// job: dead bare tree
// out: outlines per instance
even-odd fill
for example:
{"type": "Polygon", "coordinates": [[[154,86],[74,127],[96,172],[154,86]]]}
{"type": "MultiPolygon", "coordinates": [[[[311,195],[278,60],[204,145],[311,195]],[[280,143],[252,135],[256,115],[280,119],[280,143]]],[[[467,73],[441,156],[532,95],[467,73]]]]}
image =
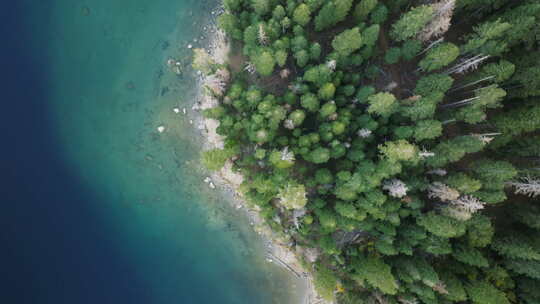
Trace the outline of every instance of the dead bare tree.
{"type": "Polygon", "coordinates": [[[430,39],[439,37],[445,34],[450,28],[456,0],[443,0],[439,2],[431,5],[434,9],[434,17],[424,28],[417,36],[417,40],[418,39],[425,42],[430,40],[430,39]]]}
{"type": "Polygon", "coordinates": [[[519,181],[509,182],[506,184],[515,188],[514,192],[517,194],[521,194],[529,196],[534,198],[535,197],[540,196],[540,179],[536,179],[530,176],[527,176],[520,178],[519,181]]]}

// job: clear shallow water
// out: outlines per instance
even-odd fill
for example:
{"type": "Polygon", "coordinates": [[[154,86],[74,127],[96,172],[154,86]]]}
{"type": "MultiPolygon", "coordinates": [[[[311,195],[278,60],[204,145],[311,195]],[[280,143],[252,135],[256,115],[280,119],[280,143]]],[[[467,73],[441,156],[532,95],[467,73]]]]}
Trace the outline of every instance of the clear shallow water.
{"type": "Polygon", "coordinates": [[[0,297],[9,303],[289,303],[293,290],[287,286],[296,282],[285,271],[265,262],[263,243],[250,229],[247,220],[228,207],[227,197],[216,191],[210,191],[202,181],[205,173],[199,167],[200,136],[187,117],[172,112],[174,106],[190,108],[196,97],[194,77],[187,66],[183,76],[177,77],[166,68],[165,61],[170,57],[188,60],[187,43],[198,45],[205,26],[210,22],[216,2],[156,0],[80,1],[56,0],[45,3],[22,1],[4,10],[5,36],[13,41],[3,54],[10,62],[5,78],[11,87],[4,90],[7,99],[14,101],[2,123],[7,136],[2,158],[9,161],[4,170],[3,181],[7,195],[2,195],[10,207],[0,217],[3,227],[0,236],[7,249],[2,255],[6,271],[1,286],[7,290],[0,297]],[[167,130],[163,135],[156,132],[158,125],[165,125],[167,130]]]}

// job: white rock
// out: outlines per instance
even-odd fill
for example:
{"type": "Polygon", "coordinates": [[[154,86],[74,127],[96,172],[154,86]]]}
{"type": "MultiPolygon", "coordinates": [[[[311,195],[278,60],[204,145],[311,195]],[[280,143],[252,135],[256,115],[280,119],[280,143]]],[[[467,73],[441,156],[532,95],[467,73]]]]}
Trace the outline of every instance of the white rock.
{"type": "Polygon", "coordinates": [[[176,107],[174,109],[173,107],[173,112],[177,114],[180,112],[180,109],[176,107]]]}
{"type": "Polygon", "coordinates": [[[165,127],[163,126],[159,126],[157,129],[157,130],[159,133],[163,133],[165,131],[165,127]]]}
{"type": "Polygon", "coordinates": [[[193,124],[193,120],[189,120],[189,123],[192,124],[193,124]]]}
{"type": "Polygon", "coordinates": [[[214,183],[212,182],[210,182],[209,185],[211,189],[215,189],[216,187],[214,183]]]}
{"type": "Polygon", "coordinates": [[[184,108],[183,107],[182,112],[184,115],[188,113],[187,112],[186,108],[184,108]]]}
{"type": "Polygon", "coordinates": [[[188,49],[191,49],[193,46],[190,44],[188,44],[187,48],[188,46],[188,49]]]}

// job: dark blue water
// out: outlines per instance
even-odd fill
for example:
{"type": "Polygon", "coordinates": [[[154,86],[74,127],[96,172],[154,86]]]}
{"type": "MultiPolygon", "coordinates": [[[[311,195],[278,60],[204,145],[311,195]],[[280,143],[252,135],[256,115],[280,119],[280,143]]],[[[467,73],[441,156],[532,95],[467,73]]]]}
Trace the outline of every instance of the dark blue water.
{"type": "Polygon", "coordinates": [[[2,208],[0,212],[0,303],[225,303],[287,303],[291,293],[287,274],[272,266],[266,265],[254,232],[245,232],[246,220],[230,215],[221,193],[209,193],[206,185],[200,181],[205,173],[197,169],[200,144],[192,140],[193,127],[170,111],[172,106],[193,101],[179,98],[193,95],[193,77],[170,78],[166,84],[162,63],[169,56],[189,56],[185,43],[203,34],[201,28],[211,4],[193,0],[178,1],[98,0],[90,2],[61,0],[41,1],[22,0],[4,3],[0,15],[2,91],[0,167],[2,208]],[[156,135],[155,126],[164,123],[169,131],[161,136],[156,135]],[[185,44],[167,49],[164,45],[180,43],[183,38],[185,44]],[[170,87],[171,94],[163,96],[163,85],[170,87]],[[136,89],[126,89],[126,83],[132,81],[136,89]]]}
{"type": "MultiPolygon", "coordinates": [[[[47,116],[47,91],[48,77],[46,60],[39,51],[29,46],[43,41],[35,32],[40,29],[28,26],[34,24],[26,13],[31,8],[19,2],[5,3],[1,11],[0,26],[1,34],[5,41],[0,51],[3,73],[2,88],[3,106],[0,122],[2,132],[1,167],[2,210],[0,214],[0,238],[3,246],[0,254],[2,263],[1,290],[0,297],[4,303],[150,303],[143,282],[132,273],[133,267],[118,253],[101,220],[93,214],[89,204],[94,198],[92,192],[79,182],[64,165],[55,135],[47,116]]],[[[47,6],[43,5],[43,14],[47,14],[47,6]]]]}

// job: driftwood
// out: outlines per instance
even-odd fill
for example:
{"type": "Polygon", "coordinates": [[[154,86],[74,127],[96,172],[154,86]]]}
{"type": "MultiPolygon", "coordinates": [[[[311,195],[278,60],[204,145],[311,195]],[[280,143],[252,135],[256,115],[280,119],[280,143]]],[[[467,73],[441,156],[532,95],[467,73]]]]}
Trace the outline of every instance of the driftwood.
{"type": "Polygon", "coordinates": [[[278,265],[280,265],[285,268],[291,272],[298,278],[302,278],[302,275],[300,274],[293,268],[288,264],[281,259],[270,252],[267,252],[267,258],[271,259],[277,262],[278,265]]]}

